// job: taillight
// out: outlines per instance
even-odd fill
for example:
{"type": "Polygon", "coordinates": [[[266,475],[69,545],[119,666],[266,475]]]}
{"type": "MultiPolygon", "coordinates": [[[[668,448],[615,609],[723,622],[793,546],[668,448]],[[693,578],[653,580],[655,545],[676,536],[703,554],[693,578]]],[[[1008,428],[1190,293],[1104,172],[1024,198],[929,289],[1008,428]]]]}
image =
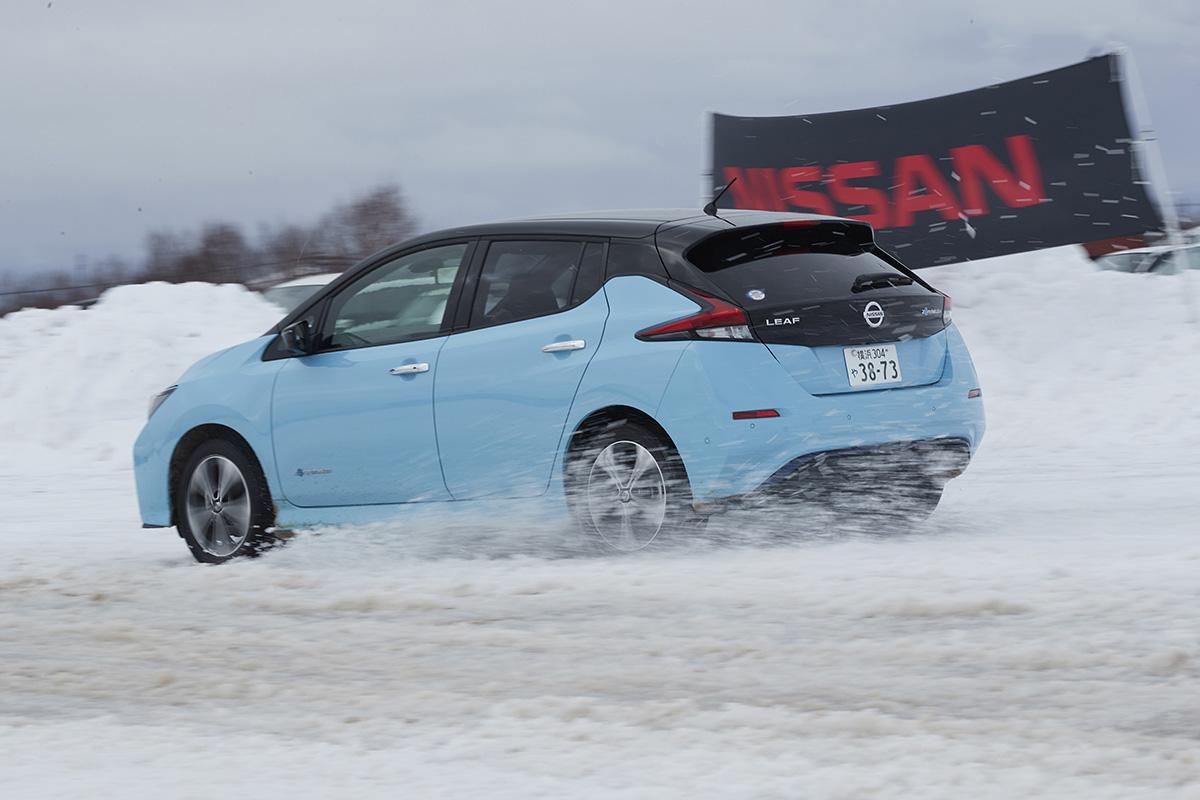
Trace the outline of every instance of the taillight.
{"type": "Polygon", "coordinates": [[[952,305],[951,296],[943,294],[944,300],[942,319],[944,325],[948,326],[952,321],[952,305]]]}
{"type": "Polygon", "coordinates": [[[641,340],[672,340],[695,339],[751,341],[755,338],[751,332],[749,320],[744,310],[728,302],[689,288],[685,293],[702,307],[693,314],[641,330],[635,336],[641,340]]]}

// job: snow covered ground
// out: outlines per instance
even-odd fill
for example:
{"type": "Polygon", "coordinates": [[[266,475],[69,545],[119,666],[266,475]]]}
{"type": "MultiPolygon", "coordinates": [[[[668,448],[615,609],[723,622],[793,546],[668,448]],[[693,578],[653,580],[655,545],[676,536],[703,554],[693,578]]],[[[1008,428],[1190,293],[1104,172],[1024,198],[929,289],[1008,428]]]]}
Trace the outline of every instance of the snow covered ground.
{"type": "Polygon", "coordinates": [[[438,522],[309,534],[265,558],[214,568],[195,566],[174,533],[139,529],[127,453],[149,397],[205,352],[257,334],[273,323],[274,311],[237,286],[147,286],[114,290],[95,309],[25,312],[0,320],[0,480],[5,500],[0,526],[0,791],[1,797],[285,797],[1090,798],[1200,798],[1200,321],[1190,321],[1185,278],[1096,273],[1070,249],[931,271],[927,276],[949,292],[982,377],[991,428],[980,455],[923,531],[897,537],[814,530],[787,545],[720,547],[709,544],[626,558],[561,558],[540,535],[521,540],[521,520],[438,522]]]}

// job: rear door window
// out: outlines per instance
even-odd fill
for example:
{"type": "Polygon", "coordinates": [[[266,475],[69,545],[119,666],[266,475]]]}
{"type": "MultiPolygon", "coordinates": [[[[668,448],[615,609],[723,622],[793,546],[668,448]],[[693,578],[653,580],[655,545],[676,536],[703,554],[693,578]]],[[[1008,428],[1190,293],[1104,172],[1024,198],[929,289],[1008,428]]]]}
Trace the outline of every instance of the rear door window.
{"type": "Polygon", "coordinates": [[[579,241],[493,241],[490,245],[479,277],[471,319],[472,327],[481,327],[522,320],[558,312],[570,306],[584,254],[584,243],[579,241]]]}

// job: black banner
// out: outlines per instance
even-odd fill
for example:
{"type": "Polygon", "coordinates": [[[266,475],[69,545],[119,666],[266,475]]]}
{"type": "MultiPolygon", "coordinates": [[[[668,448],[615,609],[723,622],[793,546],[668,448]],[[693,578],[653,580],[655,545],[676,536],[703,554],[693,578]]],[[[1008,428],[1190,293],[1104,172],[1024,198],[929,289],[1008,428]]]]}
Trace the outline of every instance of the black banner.
{"type": "Polygon", "coordinates": [[[741,117],[713,115],[713,191],[738,178],[718,206],[821,213],[863,219],[875,225],[878,243],[914,268],[1160,230],[1162,221],[1134,155],[1132,137],[1123,101],[1119,56],[1111,54],[1045,73],[976,90],[911,103],[841,112],[781,117],[741,117]]]}

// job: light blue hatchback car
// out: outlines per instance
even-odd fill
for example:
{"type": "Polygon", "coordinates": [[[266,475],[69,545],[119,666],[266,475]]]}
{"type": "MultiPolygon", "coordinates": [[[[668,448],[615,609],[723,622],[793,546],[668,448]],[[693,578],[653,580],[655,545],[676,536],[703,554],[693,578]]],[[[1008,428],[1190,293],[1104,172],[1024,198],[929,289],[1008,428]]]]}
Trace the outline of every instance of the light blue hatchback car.
{"type": "Polygon", "coordinates": [[[868,224],[830,217],[738,211],[715,215],[681,211],[578,215],[465,227],[425,235],[375,255],[324,288],[261,337],[206,357],[156,398],[134,451],[140,511],[146,527],[176,527],[197,560],[215,562],[264,549],[284,529],[385,519],[417,503],[483,504],[509,498],[572,521],[593,540],[614,550],[635,550],[731,505],[783,503],[795,498],[835,503],[851,513],[920,517],[934,510],[946,481],[964,471],[985,430],[979,383],[965,344],[951,321],[949,299],[876,245],[868,224]]]}

